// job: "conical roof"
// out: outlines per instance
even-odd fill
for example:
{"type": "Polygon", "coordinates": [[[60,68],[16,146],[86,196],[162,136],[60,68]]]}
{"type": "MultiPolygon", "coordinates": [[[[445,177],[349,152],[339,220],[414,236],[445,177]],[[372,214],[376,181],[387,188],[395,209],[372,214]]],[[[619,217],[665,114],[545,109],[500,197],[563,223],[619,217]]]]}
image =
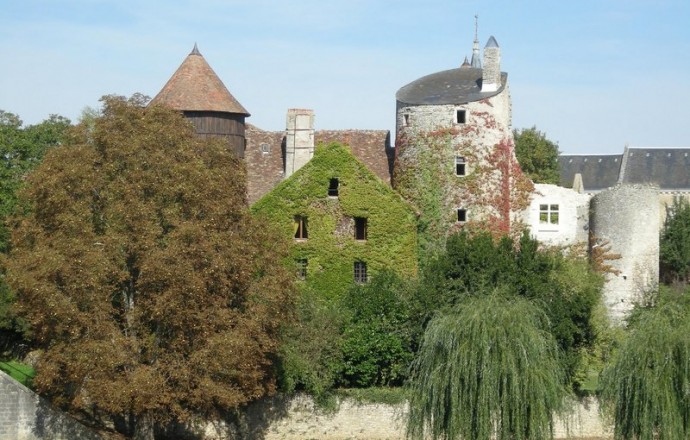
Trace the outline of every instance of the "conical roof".
{"type": "Polygon", "coordinates": [[[212,111],[242,114],[246,116],[250,115],[247,111],[231,94],[198,50],[196,43],[194,48],[158,94],[151,101],[152,105],[156,104],[165,105],[180,111],[212,111]]]}

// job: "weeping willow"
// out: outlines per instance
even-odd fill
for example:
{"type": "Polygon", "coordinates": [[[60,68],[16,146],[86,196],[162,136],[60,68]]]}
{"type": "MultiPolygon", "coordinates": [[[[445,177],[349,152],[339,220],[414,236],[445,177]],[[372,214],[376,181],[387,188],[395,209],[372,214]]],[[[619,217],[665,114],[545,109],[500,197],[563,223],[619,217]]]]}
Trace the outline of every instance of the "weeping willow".
{"type": "Polygon", "coordinates": [[[630,335],[609,367],[602,374],[602,398],[609,413],[615,424],[614,433],[615,439],[658,440],[690,439],[690,304],[686,294],[685,297],[663,298],[656,307],[641,312],[633,326],[630,335]]]}
{"type": "Polygon", "coordinates": [[[413,365],[410,383],[410,409],[407,424],[407,436],[413,439],[524,440],[553,438],[553,414],[564,410],[566,390],[556,342],[548,331],[547,318],[537,306],[522,298],[506,298],[494,293],[468,299],[454,312],[433,319],[425,332],[418,356],[413,365]]]}

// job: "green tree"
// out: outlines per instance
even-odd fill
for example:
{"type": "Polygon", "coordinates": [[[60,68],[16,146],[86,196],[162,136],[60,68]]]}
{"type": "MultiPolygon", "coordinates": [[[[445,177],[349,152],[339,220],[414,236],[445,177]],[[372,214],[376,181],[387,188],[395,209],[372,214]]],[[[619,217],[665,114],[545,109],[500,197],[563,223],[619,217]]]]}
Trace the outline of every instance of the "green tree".
{"type": "MultiPolygon", "coordinates": [[[[17,115],[0,110],[0,253],[6,253],[9,248],[9,231],[6,224],[7,217],[15,211],[17,203],[17,192],[23,185],[26,175],[39,164],[47,150],[61,143],[71,122],[67,119],[53,114],[48,119],[38,124],[25,127],[17,115]]],[[[5,283],[2,268],[0,268],[0,356],[15,354],[22,343],[22,334],[26,329],[25,324],[15,316],[11,308],[14,301],[14,295],[5,283]]]]}
{"type": "Polygon", "coordinates": [[[660,235],[660,261],[661,277],[664,282],[669,283],[678,283],[687,284],[690,279],[690,203],[684,198],[676,196],[669,212],[660,235]]]}
{"type": "Polygon", "coordinates": [[[545,439],[553,437],[553,414],[563,409],[566,393],[556,343],[548,329],[548,319],[541,309],[526,299],[499,293],[478,292],[453,310],[434,318],[429,324],[413,367],[410,383],[410,409],[408,419],[408,436],[415,439],[434,439],[513,440],[545,439]]]}
{"type": "Polygon", "coordinates": [[[602,373],[602,398],[605,408],[615,423],[614,434],[616,439],[663,440],[690,438],[690,395],[688,391],[690,384],[690,299],[689,292],[681,293],[663,289],[654,306],[638,307],[631,316],[629,336],[608,368],[602,373]]]}
{"type": "Polygon", "coordinates": [[[515,151],[516,157],[523,171],[533,182],[538,183],[558,184],[560,179],[560,171],[558,161],[559,152],[558,145],[546,137],[546,134],[540,131],[535,127],[525,129],[518,129],[514,130],[515,151]]]}
{"type": "Polygon", "coordinates": [[[8,283],[17,294],[19,311],[31,324],[33,343],[44,351],[37,366],[36,389],[56,403],[97,422],[119,416],[132,421],[124,432],[139,438],[152,438],[154,426],[196,415],[211,417],[274,391],[273,359],[277,352],[279,326],[288,316],[293,302],[291,276],[280,264],[287,254],[286,244],[249,215],[245,200],[245,175],[242,161],[226,149],[220,140],[198,140],[190,124],[176,111],[156,106],[145,108],[140,96],[130,98],[104,97],[102,114],[91,127],[79,127],[64,146],[52,149],[29,177],[20,199],[26,214],[14,220],[10,255],[5,259],[8,283]]]}

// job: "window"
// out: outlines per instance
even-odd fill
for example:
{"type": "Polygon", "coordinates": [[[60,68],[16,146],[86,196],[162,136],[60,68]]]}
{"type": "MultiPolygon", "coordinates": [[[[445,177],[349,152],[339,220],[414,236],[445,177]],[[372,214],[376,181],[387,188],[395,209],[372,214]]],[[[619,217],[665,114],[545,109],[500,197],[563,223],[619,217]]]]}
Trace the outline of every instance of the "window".
{"type": "Polygon", "coordinates": [[[328,194],[329,197],[338,197],[339,193],[339,179],[337,178],[331,178],[329,183],[328,194]]]}
{"type": "Polygon", "coordinates": [[[295,216],[294,221],[294,231],[295,229],[294,238],[297,240],[305,240],[308,238],[307,223],[307,216],[295,216]]]}
{"type": "Polygon", "coordinates": [[[459,207],[456,211],[457,215],[457,222],[466,222],[467,216],[467,214],[466,209],[460,208],[459,207]]]}
{"type": "Polygon", "coordinates": [[[457,110],[456,115],[456,123],[459,124],[465,124],[466,122],[466,110],[457,110]]]}
{"type": "Polygon", "coordinates": [[[539,211],[539,224],[546,224],[557,225],[559,222],[559,204],[540,204],[539,211]]]}
{"type": "Polygon", "coordinates": [[[457,176],[465,176],[466,174],[466,166],[465,157],[461,156],[456,156],[455,159],[455,172],[457,176]]]}
{"type": "Polygon", "coordinates": [[[307,273],[308,260],[306,259],[297,259],[296,262],[296,274],[298,279],[302,280],[306,279],[307,273]]]}
{"type": "Polygon", "coordinates": [[[354,218],[355,224],[355,232],[354,230],[356,240],[367,240],[367,218],[356,217],[354,218]]]}
{"type": "Polygon", "coordinates": [[[260,146],[262,154],[263,153],[268,153],[271,151],[270,146],[270,145],[266,143],[262,143],[260,146]]]}
{"type": "Polygon", "coordinates": [[[354,261],[354,281],[357,283],[365,283],[368,281],[367,276],[367,266],[365,262],[359,261],[354,261]]]}
{"type": "Polygon", "coordinates": [[[405,126],[409,126],[410,124],[410,116],[409,114],[405,114],[403,115],[404,119],[403,125],[405,126]]]}

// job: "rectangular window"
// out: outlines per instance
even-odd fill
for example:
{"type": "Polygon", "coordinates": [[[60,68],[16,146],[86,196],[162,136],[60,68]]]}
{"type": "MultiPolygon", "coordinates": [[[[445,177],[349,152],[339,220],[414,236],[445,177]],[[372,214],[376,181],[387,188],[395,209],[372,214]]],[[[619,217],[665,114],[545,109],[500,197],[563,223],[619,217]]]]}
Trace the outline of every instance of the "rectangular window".
{"type": "Polygon", "coordinates": [[[355,240],[367,240],[367,218],[357,217],[354,218],[355,226],[355,240]]]}
{"type": "Polygon", "coordinates": [[[328,196],[331,197],[338,197],[339,193],[339,179],[337,178],[331,178],[329,183],[328,196]]]}
{"type": "Polygon", "coordinates": [[[455,159],[455,172],[457,176],[465,176],[466,174],[466,166],[465,157],[461,156],[456,156],[455,159]]]}
{"type": "Polygon", "coordinates": [[[539,211],[539,224],[548,224],[555,225],[559,224],[559,204],[540,204],[539,211]]]}
{"type": "Polygon", "coordinates": [[[456,123],[459,124],[465,124],[466,122],[466,110],[457,110],[456,115],[456,123]]]}
{"type": "Polygon", "coordinates": [[[307,223],[307,216],[294,216],[294,238],[297,240],[305,240],[308,238],[307,223]]]}
{"type": "Polygon", "coordinates": [[[409,126],[410,124],[410,115],[408,114],[404,114],[403,117],[404,117],[404,121],[403,125],[405,126],[409,126]]]}
{"type": "Polygon", "coordinates": [[[456,211],[457,215],[457,222],[466,222],[467,218],[467,214],[466,209],[460,208],[459,207],[456,211]]]}
{"type": "Polygon", "coordinates": [[[367,274],[367,266],[365,262],[359,261],[354,261],[354,281],[357,283],[365,283],[368,281],[367,274]]]}
{"type": "Polygon", "coordinates": [[[307,259],[297,259],[296,262],[296,274],[298,279],[302,280],[306,279],[307,275],[307,271],[308,261],[307,259]]]}

